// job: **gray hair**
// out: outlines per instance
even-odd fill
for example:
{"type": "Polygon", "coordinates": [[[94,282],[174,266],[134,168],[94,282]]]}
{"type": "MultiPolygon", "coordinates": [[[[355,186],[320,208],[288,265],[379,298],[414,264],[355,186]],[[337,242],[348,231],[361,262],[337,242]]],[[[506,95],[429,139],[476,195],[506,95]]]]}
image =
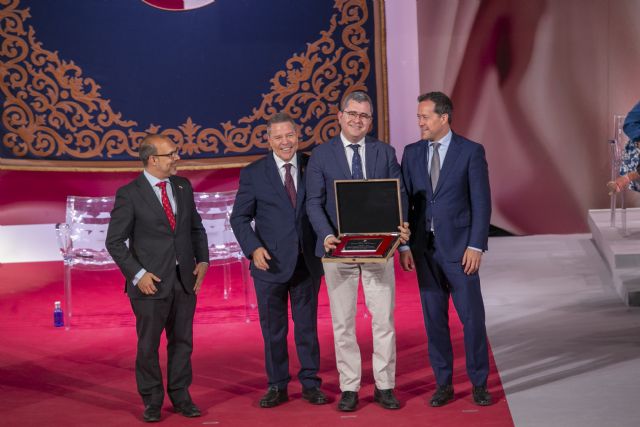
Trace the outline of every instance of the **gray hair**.
{"type": "Polygon", "coordinates": [[[369,103],[371,110],[372,115],[373,113],[373,104],[371,99],[368,94],[362,91],[355,91],[346,95],[343,99],[341,103],[341,111],[344,111],[349,102],[353,100],[354,101],[359,103],[363,103],[365,102],[369,103]]]}
{"type": "Polygon", "coordinates": [[[279,112],[275,114],[268,120],[267,125],[267,132],[269,135],[272,125],[279,123],[284,123],[288,122],[291,123],[295,130],[296,124],[291,116],[285,112],[279,112]]]}

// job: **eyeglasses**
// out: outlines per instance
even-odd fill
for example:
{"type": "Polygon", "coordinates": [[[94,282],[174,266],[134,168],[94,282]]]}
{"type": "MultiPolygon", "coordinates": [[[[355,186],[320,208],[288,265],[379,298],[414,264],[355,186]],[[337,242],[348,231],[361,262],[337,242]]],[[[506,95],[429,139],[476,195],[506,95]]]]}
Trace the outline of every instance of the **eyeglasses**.
{"type": "Polygon", "coordinates": [[[372,119],[372,116],[366,113],[360,113],[353,111],[343,111],[343,113],[347,115],[350,119],[355,119],[359,118],[363,121],[367,121],[372,119]]]}
{"type": "Polygon", "coordinates": [[[165,157],[178,158],[179,156],[178,150],[176,150],[169,153],[163,154],[156,154],[152,156],[159,157],[165,157]]]}

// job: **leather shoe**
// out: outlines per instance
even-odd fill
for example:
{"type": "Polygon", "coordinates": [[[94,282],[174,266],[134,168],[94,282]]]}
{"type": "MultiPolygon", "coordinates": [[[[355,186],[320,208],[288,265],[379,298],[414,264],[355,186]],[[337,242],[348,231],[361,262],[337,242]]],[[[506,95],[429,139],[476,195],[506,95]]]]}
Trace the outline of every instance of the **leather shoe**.
{"type": "Polygon", "coordinates": [[[434,407],[438,407],[442,406],[446,404],[454,399],[454,391],[452,385],[438,385],[436,390],[430,400],[430,406],[434,407]]]}
{"type": "Polygon", "coordinates": [[[201,417],[201,411],[192,401],[188,400],[174,405],[175,412],[181,414],[186,417],[192,418],[193,417],[201,417]]]}
{"type": "Polygon", "coordinates": [[[302,398],[306,400],[310,403],[316,405],[322,405],[328,403],[328,399],[326,395],[321,391],[319,387],[313,387],[309,388],[303,389],[302,394],[302,398]]]}
{"type": "Polygon", "coordinates": [[[341,397],[341,398],[338,404],[338,410],[346,412],[350,412],[355,411],[358,401],[358,396],[357,392],[349,391],[343,391],[341,397]]]}
{"type": "Polygon", "coordinates": [[[400,404],[398,400],[393,393],[393,389],[385,389],[381,390],[375,387],[374,392],[374,401],[380,404],[380,406],[386,409],[400,409],[400,404]]]}
{"type": "Polygon", "coordinates": [[[262,397],[259,403],[260,407],[265,408],[269,408],[277,406],[282,403],[288,401],[288,394],[286,388],[280,389],[275,386],[270,386],[266,394],[262,397]]]}
{"type": "Polygon", "coordinates": [[[473,386],[472,391],[473,399],[476,404],[480,406],[488,406],[492,404],[492,398],[486,387],[487,386],[473,386]]]}
{"type": "Polygon", "coordinates": [[[158,405],[150,405],[152,404],[145,406],[145,408],[143,414],[143,420],[146,422],[156,422],[160,421],[161,415],[161,407],[158,405]]]}

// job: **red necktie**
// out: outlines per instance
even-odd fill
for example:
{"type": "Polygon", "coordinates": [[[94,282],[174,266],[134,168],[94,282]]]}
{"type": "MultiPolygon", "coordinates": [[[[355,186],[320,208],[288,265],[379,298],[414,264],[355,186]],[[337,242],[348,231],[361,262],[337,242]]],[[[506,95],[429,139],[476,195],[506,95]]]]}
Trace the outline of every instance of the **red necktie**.
{"type": "Polygon", "coordinates": [[[163,181],[156,184],[161,190],[161,198],[163,207],[170,224],[172,231],[175,231],[176,223],[175,217],[171,205],[169,201],[168,194],[166,188],[167,182],[163,181]]]}
{"type": "Polygon", "coordinates": [[[294,208],[296,207],[296,191],[292,175],[291,174],[291,170],[292,164],[288,163],[284,164],[285,170],[285,189],[287,193],[291,203],[294,208]]]}

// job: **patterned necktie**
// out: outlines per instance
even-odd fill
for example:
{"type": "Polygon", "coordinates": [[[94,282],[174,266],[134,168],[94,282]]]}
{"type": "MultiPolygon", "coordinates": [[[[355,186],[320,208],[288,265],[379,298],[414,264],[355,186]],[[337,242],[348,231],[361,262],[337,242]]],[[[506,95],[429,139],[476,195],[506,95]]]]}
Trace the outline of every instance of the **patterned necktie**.
{"type": "Polygon", "coordinates": [[[439,177],[440,171],[440,162],[439,149],[440,143],[434,141],[431,145],[433,152],[430,169],[430,174],[432,190],[435,191],[439,177]]]}
{"type": "Polygon", "coordinates": [[[156,184],[161,190],[161,195],[162,205],[169,221],[170,225],[172,231],[175,231],[176,226],[176,222],[172,207],[169,201],[168,194],[166,188],[167,182],[163,181],[156,184]]]}
{"type": "Polygon", "coordinates": [[[359,153],[359,144],[351,144],[347,146],[353,150],[352,165],[352,179],[364,179],[361,157],[359,153]]]}
{"type": "Polygon", "coordinates": [[[291,203],[294,208],[296,207],[296,191],[292,175],[291,174],[291,170],[292,164],[287,163],[284,165],[285,171],[285,189],[288,195],[289,199],[291,203]]]}

